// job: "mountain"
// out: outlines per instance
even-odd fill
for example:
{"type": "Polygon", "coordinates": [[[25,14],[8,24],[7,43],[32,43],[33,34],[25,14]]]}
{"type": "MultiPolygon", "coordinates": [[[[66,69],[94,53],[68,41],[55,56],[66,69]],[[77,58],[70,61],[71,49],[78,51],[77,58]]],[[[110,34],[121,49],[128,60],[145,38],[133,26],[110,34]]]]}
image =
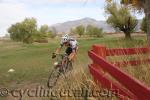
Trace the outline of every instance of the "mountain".
{"type": "MultiPolygon", "coordinates": [[[[54,27],[56,29],[57,33],[65,33],[69,32],[71,28],[75,28],[77,26],[82,25],[86,27],[88,25],[93,25],[99,28],[102,28],[104,32],[115,32],[115,29],[108,24],[107,25],[106,21],[100,21],[90,18],[85,18],[81,19],[72,21],[68,21],[63,23],[58,23],[51,26],[50,27],[50,28],[54,27]]],[[[136,30],[140,31],[139,30],[140,24],[138,24],[136,28],[136,30]]]]}

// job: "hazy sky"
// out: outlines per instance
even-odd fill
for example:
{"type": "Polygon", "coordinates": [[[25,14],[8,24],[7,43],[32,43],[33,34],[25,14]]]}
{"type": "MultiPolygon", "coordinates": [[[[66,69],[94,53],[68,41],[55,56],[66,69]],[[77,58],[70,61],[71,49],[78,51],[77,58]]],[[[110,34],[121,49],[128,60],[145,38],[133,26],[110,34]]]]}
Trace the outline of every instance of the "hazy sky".
{"type": "MultiPolygon", "coordinates": [[[[0,36],[4,36],[7,32],[8,26],[9,28],[11,24],[21,21],[25,18],[28,17],[33,17],[37,19],[38,25],[46,24],[50,25],[67,21],[79,19],[87,17],[93,18],[97,20],[106,20],[105,17],[104,8],[105,4],[105,0],[0,0],[0,14],[1,12],[0,19],[0,36]]],[[[137,14],[138,18],[142,18],[142,16],[138,15],[137,14]]]]}

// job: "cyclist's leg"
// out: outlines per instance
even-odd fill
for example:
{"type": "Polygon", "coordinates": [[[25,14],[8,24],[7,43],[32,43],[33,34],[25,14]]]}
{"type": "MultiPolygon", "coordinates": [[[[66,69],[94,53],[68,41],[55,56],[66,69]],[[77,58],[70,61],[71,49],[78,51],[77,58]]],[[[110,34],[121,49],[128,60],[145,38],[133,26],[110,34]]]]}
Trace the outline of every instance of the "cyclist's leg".
{"type": "MultiPolygon", "coordinates": [[[[69,58],[66,58],[62,59],[62,65],[60,69],[62,73],[66,68],[64,67],[66,67],[68,63],[67,59],[69,58]]],[[[72,48],[71,47],[67,47],[65,51],[65,52],[67,55],[68,57],[72,52],[72,48]]]]}
{"type": "MultiPolygon", "coordinates": [[[[73,51],[74,50],[70,47],[67,47],[66,51],[65,51],[68,56],[70,56],[70,55],[73,51]]],[[[68,66],[68,64],[71,62],[67,61],[67,64],[66,66],[69,67],[71,66],[68,66]]],[[[69,68],[67,68],[67,69],[68,69],[69,68]]]]}

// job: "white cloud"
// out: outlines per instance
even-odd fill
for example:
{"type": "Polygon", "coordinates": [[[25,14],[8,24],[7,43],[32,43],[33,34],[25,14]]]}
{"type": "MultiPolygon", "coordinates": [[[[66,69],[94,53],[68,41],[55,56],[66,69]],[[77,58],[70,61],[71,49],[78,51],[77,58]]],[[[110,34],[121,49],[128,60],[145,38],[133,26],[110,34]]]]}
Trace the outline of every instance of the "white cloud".
{"type": "Polygon", "coordinates": [[[102,8],[99,6],[90,7],[88,6],[71,6],[73,7],[69,6],[64,6],[66,7],[46,7],[34,9],[34,11],[32,11],[32,13],[35,17],[36,15],[37,21],[38,19],[39,24],[45,24],[43,23],[51,25],[52,24],[64,22],[69,20],[73,20],[82,18],[89,17],[94,18],[99,20],[103,20],[105,19],[104,16],[104,9],[100,9],[102,8]]]}
{"type": "Polygon", "coordinates": [[[102,14],[100,13],[99,13],[96,7],[91,8],[89,7],[88,9],[88,6],[84,8],[85,7],[72,7],[71,4],[77,3],[81,4],[83,3],[87,3],[89,4],[93,2],[94,4],[96,1],[101,2],[105,0],[0,0],[0,10],[1,14],[0,19],[0,36],[3,36],[6,32],[7,34],[7,28],[12,24],[21,21],[26,17],[33,17],[37,18],[39,24],[52,24],[60,22],[63,22],[68,20],[72,20],[85,17],[93,17],[94,19],[95,14],[102,14]],[[48,5],[53,3],[60,4],[62,5],[66,3],[70,3],[70,6],[66,7],[66,6],[61,7],[57,6],[51,7],[48,5]],[[46,3],[46,7],[45,5],[46,3]],[[90,14],[91,12],[91,16],[90,14]],[[36,7],[38,8],[35,8],[36,7]]]}
{"type": "Polygon", "coordinates": [[[8,3],[2,2],[4,3],[0,3],[0,10],[1,14],[0,19],[0,36],[3,36],[6,32],[7,34],[7,29],[10,25],[11,24],[15,23],[15,22],[23,20],[25,17],[25,16],[30,15],[29,12],[24,8],[26,8],[24,4],[20,3],[12,3],[14,4],[10,3],[8,3]]]}
{"type": "Polygon", "coordinates": [[[18,2],[21,3],[25,3],[36,4],[40,4],[53,3],[85,3],[90,2],[88,3],[99,1],[100,2],[105,0],[0,0],[0,2],[14,3],[18,2]]]}
{"type": "MultiPolygon", "coordinates": [[[[78,19],[86,17],[90,17],[99,20],[105,20],[104,8],[103,10],[105,0],[0,0],[0,13],[1,11],[0,20],[0,36],[6,35],[4,34],[7,33],[7,30],[10,25],[21,21],[26,17],[34,17],[36,18],[39,25],[43,24],[47,24],[49,25],[57,23],[65,22],[65,21],[78,19]],[[86,5],[83,5],[84,4],[86,5]]],[[[140,15],[136,16],[139,17],[140,17],[140,15]]]]}

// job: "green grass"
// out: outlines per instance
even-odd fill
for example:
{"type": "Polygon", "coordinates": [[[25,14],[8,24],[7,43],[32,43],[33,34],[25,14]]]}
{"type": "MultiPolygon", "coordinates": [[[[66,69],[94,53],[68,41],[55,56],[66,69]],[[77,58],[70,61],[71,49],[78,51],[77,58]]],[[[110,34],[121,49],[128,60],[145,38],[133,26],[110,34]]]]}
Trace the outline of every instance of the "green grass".
{"type": "MultiPolygon", "coordinates": [[[[48,74],[49,69],[52,67],[52,62],[51,55],[57,47],[59,44],[58,40],[51,40],[56,42],[45,44],[31,44],[29,45],[20,43],[10,42],[12,41],[5,43],[1,44],[0,53],[0,76],[1,84],[7,84],[10,82],[15,81],[20,83],[22,82],[29,81],[33,81],[33,82],[37,81],[41,81],[42,78],[46,78],[48,74]],[[16,70],[15,73],[9,74],[7,72],[10,68],[14,68],[16,70]]],[[[133,41],[128,41],[120,39],[112,38],[102,38],[78,40],[79,44],[79,50],[76,64],[81,64],[85,65],[88,64],[87,61],[88,60],[87,51],[90,50],[91,46],[94,44],[101,44],[111,48],[120,47],[136,47],[143,46],[145,42],[142,36],[140,38],[132,40],[133,41]]],[[[84,66],[82,67],[86,67],[88,66],[84,66]]]]}
{"type": "MultiPolygon", "coordinates": [[[[0,43],[0,86],[4,87],[13,88],[17,87],[20,84],[33,83],[46,84],[49,73],[49,72],[53,67],[53,60],[51,59],[51,55],[54,51],[59,45],[59,41],[56,39],[54,40],[50,40],[50,42],[45,44],[40,44],[36,43],[32,44],[26,44],[18,43],[10,41],[7,41],[0,43]],[[10,73],[6,72],[11,68],[12,68],[16,71],[14,73],[10,73]]],[[[77,58],[74,65],[74,70],[79,67],[83,68],[86,72],[88,70],[88,66],[86,66],[90,63],[90,59],[88,58],[87,51],[90,50],[92,45],[95,44],[100,44],[110,48],[115,48],[122,47],[126,48],[133,47],[144,47],[147,45],[146,42],[146,37],[144,36],[145,37],[140,36],[139,38],[138,36],[133,38],[133,40],[125,40],[122,38],[117,38],[109,37],[111,38],[106,37],[102,38],[80,39],[78,39],[79,45],[79,49],[78,53],[77,58]]],[[[134,76],[139,76],[137,75],[136,75],[134,76]]]]}

